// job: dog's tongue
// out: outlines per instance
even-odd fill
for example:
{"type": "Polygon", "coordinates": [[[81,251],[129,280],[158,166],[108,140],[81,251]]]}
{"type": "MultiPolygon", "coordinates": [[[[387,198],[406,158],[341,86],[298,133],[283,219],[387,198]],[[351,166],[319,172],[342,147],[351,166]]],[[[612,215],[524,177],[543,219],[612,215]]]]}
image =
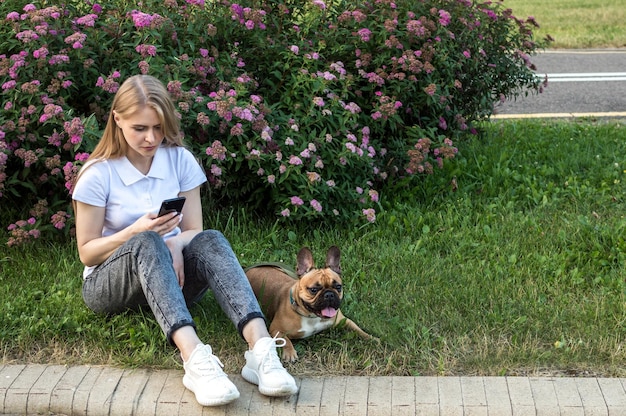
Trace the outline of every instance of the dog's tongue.
{"type": "Polygon", "coordinates": [[[334,317],[337,313],[337,310],[331,307],[326,307],[328,308],[324,308],[321,312],[323,317],[330,318],[334,317]]]}

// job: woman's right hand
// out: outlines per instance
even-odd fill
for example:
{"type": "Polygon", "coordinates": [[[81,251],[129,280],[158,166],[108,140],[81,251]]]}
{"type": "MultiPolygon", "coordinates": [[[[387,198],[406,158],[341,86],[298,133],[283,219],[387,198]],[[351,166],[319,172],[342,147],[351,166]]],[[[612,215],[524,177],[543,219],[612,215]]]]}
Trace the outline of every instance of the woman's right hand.
{"type": "Polygon", "coordinates": [[[159,217],[153,213],[146,214],[138,219],[133,225],[137,227],[140,232],[145,231],[152,231],[156,232],[160,235],[163,236],[176,228],[182,219],[182,214],[172,212],[159,217]]]}

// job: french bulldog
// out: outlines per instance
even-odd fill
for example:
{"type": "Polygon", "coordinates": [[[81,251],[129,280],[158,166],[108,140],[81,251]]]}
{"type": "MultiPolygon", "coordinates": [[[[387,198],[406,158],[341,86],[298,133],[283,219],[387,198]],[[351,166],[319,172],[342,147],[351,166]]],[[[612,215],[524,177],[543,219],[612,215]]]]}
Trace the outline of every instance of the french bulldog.
{"type": "Polygon", "coordinates": [[[266,317],[270,323],[270,335],[285,338],[282,354],[283,361],[293,362],[299,358],[290,339],[301,339],[314,335],[331,327],[343,325],[347,328],[356,332],[364,339],[377,339],[364,331],[350,319],[344,316],[340,309],[343,296],[343,289],[340,262],[340,250],[334,245],[327,252],[325,268],[315,268],[312,252],[305,246],[297,254],[297,265],[295,273],[275,264],[260,264],[246,269],[246,275],[266,317]]]}

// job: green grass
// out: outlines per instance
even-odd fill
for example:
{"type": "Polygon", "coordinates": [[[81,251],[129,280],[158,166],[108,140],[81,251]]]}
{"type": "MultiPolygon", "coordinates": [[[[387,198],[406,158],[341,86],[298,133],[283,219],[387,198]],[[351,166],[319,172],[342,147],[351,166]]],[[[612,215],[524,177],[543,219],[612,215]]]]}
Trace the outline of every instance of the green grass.
{"type": "MultiPolygon", "coordinates": [[[[592,374],[624,377],[626,310],[626,219],[625,178],[626,131],[621,123],[584,121],[503,121],[485,125],[486,135],[460,144],[460,158],[413,189],[402,183],[387,192],[396,196],[380,213],[376,223],[356,229],[323,227],[311,223],[289,228],[258,220],[244,210],[212,212],[207,224],[225,232],[244,266],[260,261],[281,261],[294,265],[296,252],[303,244],[311,247],[318,262],[322,262],[327,248],[334,243],[341,248],[346,292],[343,312],[382,342],[364,341],[338,328],[296,343],[300,361],[288,367],[295,375],[338,374],[361,375],[452,375],[592,374]],[[459,187],[455,192],[449,184],[454,177],[459,187]]],[[[0,348],[3,362],[46,362],[107,364],[136,367],[179,367],[177,352],[167,345],[150,315],[124,314],[109,319],[92,314],[83,304],[80,293],[82,269],[73,244],[37,244],[17,249],[3,248],[0,257],[0,348]]],[[[192,310],[203,338],[211,343],[229,372],[237,372],[243,364],[244,343],[209,296],[192,310]]]]}
{"type": "Polygon", "coordinates": [[[504,7],[512,9],[514,15],[520,18],[535,17],[541,28],[533,31],[538,39],[543,39],[547,34],[555,39],[549,48],[621,48],[626,47],[626,32],[623,27],[626,19],[626,8],[623,0],[503,0],[504,7]]]}

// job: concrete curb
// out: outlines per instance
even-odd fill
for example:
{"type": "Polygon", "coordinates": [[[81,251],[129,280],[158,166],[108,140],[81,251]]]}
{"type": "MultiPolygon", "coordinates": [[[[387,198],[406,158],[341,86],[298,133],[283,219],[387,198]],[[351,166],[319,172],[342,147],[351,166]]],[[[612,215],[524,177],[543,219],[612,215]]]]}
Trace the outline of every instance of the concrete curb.
{"type": "Polygon", "coordinates": [[[182,384],[182,370],[117,369],[111,367],[42,365],[0,365],[0,413],[7,415],[136,415],[140,416],[171,415],[359,415],[499,415],[626,415],[626,378],[516,377],[317,377],[297,379],[301,390],[298,394],[284,398],[269,398],[259,394],[256,386],[249,384],[238,375],[230,376],[239,389],[242,397],[227,406],[211,408],[198,405],[193,395],[182,384]]]}

